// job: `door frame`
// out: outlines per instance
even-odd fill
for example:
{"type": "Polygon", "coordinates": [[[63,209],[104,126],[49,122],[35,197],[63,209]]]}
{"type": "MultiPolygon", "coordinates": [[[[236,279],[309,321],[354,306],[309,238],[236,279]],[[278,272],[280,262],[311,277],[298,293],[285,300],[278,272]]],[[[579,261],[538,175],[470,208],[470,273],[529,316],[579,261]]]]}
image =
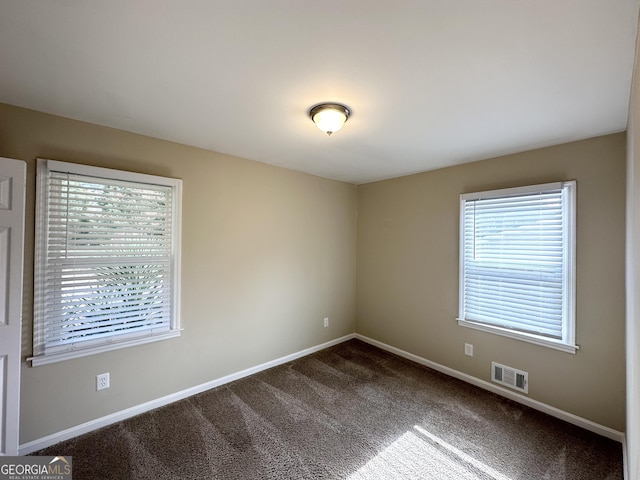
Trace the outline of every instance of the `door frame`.
{"type": "Polygon", "coordinates": [[[26,179],[26,162],[0,157],[0,455],[19,455],[20,392],[22,317],[25,205],[26,179]]]}

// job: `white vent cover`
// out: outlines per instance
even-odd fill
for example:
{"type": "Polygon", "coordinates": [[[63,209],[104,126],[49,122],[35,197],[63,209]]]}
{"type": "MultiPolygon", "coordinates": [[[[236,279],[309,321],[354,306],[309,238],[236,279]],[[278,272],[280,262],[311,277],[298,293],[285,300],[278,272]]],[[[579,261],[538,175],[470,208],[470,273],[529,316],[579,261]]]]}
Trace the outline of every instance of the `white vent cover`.
{"type": "Polygon", "coordinates": [[[528,393],[528,373],[523,371],[517,370],[513,368],[499,364],[495,362],[492,362],[492,370],[491,377],[492,381],[525,393],[528,393]]]}

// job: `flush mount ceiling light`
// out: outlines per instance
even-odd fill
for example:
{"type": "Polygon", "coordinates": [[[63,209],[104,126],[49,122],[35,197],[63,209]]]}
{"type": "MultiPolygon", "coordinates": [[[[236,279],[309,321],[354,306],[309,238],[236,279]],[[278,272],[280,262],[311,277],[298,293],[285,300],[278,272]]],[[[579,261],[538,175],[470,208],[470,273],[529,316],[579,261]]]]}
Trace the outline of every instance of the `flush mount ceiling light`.
{"type": "Polygon", "coordinates": [[[312,107],[309,111],[309,115],[312,120],[320,130],[330,135],[336,131],[340,130],[351,114],[351,110],[345,105],[334,103],[323,103],[312,107]]]}

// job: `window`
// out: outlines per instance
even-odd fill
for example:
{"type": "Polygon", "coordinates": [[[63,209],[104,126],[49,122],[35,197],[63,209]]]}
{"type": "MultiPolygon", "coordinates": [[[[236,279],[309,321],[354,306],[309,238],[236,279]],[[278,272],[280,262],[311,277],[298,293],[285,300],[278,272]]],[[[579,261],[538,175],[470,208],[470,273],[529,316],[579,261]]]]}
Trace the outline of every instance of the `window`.
{"type": "Polygon", "coordinates": [[[575,181],[565,182],[461,195],[459,324],[575,353],[575,261],[575,181]]]}
{"type": "Polygon", "coordinates": [[[179,336],[180,226],[182,181],[160,177],[39,159],[36,222],[36,244],[34,294],[34,356],[30,359],[34,366],[100,352],[172,337],[179,336]]]}

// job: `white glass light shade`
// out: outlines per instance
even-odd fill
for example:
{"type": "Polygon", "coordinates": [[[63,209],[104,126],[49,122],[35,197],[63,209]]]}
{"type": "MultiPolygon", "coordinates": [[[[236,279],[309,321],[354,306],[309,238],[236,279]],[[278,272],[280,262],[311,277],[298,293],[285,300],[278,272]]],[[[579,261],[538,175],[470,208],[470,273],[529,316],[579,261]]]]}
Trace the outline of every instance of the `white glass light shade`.
{"type": "Polygon", "coordinates": [[[330,135],[336,131],[340,130],[349,117],[350,111],[346,106],[338,104],[323,104],[315,106],[311,109],[309,114],[313,121],[320,130],[330,135]]]}

